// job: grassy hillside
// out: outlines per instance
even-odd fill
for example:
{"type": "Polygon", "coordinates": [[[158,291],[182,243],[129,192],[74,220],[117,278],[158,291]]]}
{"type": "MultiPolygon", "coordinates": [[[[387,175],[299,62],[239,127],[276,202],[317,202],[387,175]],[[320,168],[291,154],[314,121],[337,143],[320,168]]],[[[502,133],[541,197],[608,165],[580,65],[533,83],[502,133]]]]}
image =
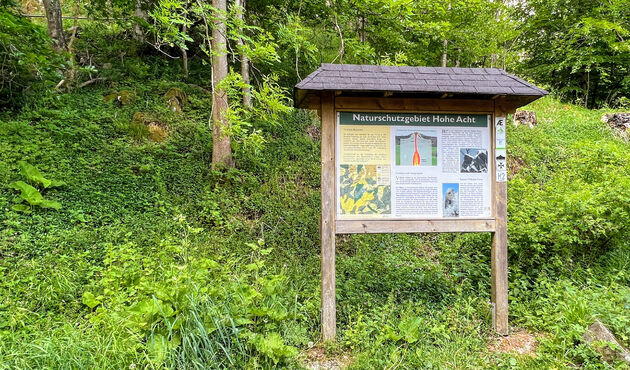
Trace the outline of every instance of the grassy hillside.
{"type": "MultiPolygon", "coordinates": [[[[134,99],[128,106],[102,100],[112,89],[84,89],[71,94],[46,96],[0,123],[0,316],[0,368],[97,368],[234,366],[303,367],[307,352],[319,339],[319,142],[306,133],[319,124],[308,112],[296,111],[284,116],[277,126],[264,127],[268,142],[259,154],[238,148],[236,170],[210,171],[211,133],[207,128],[210,98],[198,89],[162,80],[132,88],[134,99]],[[46,199],[62,203],[60,210],[33,207],[29,214],[12,210],[20,193],[8,185],[26,178],[19,170],[19,160],[36,166],[47,179],[66,182],[63,186],[45,189],[33,182],[46,199]],[[133,114],[141,111],[169,133],[162,143],[149,141],[147,128],[132,123],[133,114]],[[190,96],[182,114],[169,112],[162,94],[172,87],[179,87],[190,96]]],[[[536,128],[508,128],[511,179],[509,183],[511,324],[541,335],[536,358],[490,351],[488,344],[490,333],[490,235],[369,235],[339,237],[337,270],[339,342],[325,351],[329,357],[348,356],[351,368],[398,366],[410,368],[606,366],[580,336],[595,316],[603,320],[625,345],[630,345],[630,258],[628,219],[630,206],[630,145],[615,137],[599,120],[602,113],[565,105],[549,97],[531,105],[541,121],[536,128]]]]}

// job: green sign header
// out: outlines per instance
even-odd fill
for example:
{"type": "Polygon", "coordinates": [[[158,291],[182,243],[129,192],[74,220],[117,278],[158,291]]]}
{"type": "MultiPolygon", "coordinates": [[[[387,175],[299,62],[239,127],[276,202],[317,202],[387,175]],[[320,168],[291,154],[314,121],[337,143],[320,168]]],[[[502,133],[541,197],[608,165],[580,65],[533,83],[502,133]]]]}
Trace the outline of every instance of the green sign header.
{"type": "Polygon", "coordinates": [[[345,125],[378,125],[401,126],[451,126],[474,127],[488,127],[488,115],[470,114],[449,114],[427,113],[384,113],[362,112],[340,112],[340,124],[345,125]]]}

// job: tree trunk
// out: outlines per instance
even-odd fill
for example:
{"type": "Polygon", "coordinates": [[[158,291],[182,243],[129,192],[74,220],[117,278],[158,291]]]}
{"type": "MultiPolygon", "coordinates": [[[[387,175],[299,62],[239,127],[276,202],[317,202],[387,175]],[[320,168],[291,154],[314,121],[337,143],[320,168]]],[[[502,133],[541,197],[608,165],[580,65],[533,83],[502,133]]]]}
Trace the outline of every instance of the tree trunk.
{"type": "Polygon", "coordinates": [[[366,20],[365,15],[362,15],[361,19],[361,23],[360,40],[362,44],[366,43],[366,20]]]}
{"type": "MultiPolygon", "coordinates": [[[[141,19],[146,21],[148,16],[147,12],[143,5],[143,0],[135,0],[135,4],[134,17],[141,19]]],[[[136,20],[133,27],[133,39],[139,42],[144,42],[145,38],[144,31],[140,23],[136,20]]]]}
{"type": "Polygon", "coordinates": [[[597,73],[595,77],[595,80],[593,90],[591,94],[591,101],[589,106],[587,107],[590,109],[596,109],[597,100],[601,74],[597,73]]]}
{"type": "Polygon", "coordinates": [[[446,67],[447,65],[447,53],[448,41],[449,40],[445,39],[443,40],[443,44],[442,63],[442,67],[446,67]]]}
{"type": "Polygon", "coordinates": [[[213,95],[212,113],[213,135],[212,163],[213,167],[219,165],[232,166],[231,142],[229,131],[229,123],[226,115],[228,107],[228,98],[225,90],[217,87],[227,76],[228,72],[228,65],[226,43],[226,35],[227,33],[225,20],[227,9],[226,0],[212,0],[212,5],[216,11],[213,22],[212,37],[212,73],[213,95]]]}
{"type": "Polygon", "coordinates": [[[58,52],[62,52],[66,50],[66,42],[63,28],[62,15],[61,8],[59,0],[43,0],[47,21],[48,28],[48,32],[53,41],[53,46],[58,52]]]}
{"type": "Polygon", "coordinates": [[[250,76],[249,59],[245,54],[241,54],[241,72],[243,80],[246,86],[244,86],[242,91],[243,93],[243,105],[247,108],[251,108],[253,104],[252,103],[252,99],[250,85],[250,76]]]}
{"type": "MultiPolygon", "coordinates": [[[[180,48],[182,56],[182,60],[183,78],[186,79],[188,78],[188,59],[187,50],[185,46],[185,41],[183,41],[184,45],[180,46],[180,48]]],[[[185,34],[187,33],[187,28],[186,24],[182,24],[182,33],[185,34]]]]}
{"type": "MultiPolygon", "coordinates": [[[[360,42],[363,44],[367,43],[366,42],[367,37],[366,36],[366,20],[365,15],[362,15],[361,18],[361,28],[359,36],[360,38],[360,42]]],[[[362,58],[362,63],[364,64],[366,63],[366,59],[364,58],[362,58]]]]}
{"type": "Polygon", "coordinates": [[[457,49],[457,56],[456,63],[455,67],[460,67],[461,50],[462,49],[457,49]]]}
{"type": "MultiPolygon", "coordinates": [[[[241,49],[240,55],[241,65],[241,74],[243,81],[245,84],[242,89],[243,100],[243,104],[245,108],[252,108],[252,100],[250,86],[250,79],[249,58],[242,49],[244,43],[242,37],[239,35],[238,42],[239,49],[241,49]]],[[[236,0],[236,5],[240,7],[237,13],[237,16],[241,22],[244,21],[244,17],[246,4],[246,0],[236,0]]],[[[243,31],[242,26],[239,30],[239,34],[242,34],[243,31]]]]}
{"type": "Polygon", "coordinates": [[[589,95],[590,89],[590,71],[587,71],[586,78],[586,87],[584,103],[584,107],[587,108],[588,108],[589,95]]]}
{"type": "Polygon", "coordinates": [[[70,55],[70,67],[65,74],[65,84],[69,90],[75,82],[76,76],[77,68],[73,46],[77,34],[78,28],[78,21],[80,14],[80,0],[76,0],[74,16],[73,27],[71,28],[72,32],[71,36],[66,46],[67,51],[70,55]]]}
{"type": "MultiPolygon", "coordinates": [[[[447,59],[448,45],[448,41],[446,37],[445,37],[443,41],[443,45],[442,62],[442,66],[443,68],[447,67],[447,59]]],[[[452,6],[451,2],[449,0],[448,7],[448,11],[447,16],[450,16],[450,13],[452,6]]]]}

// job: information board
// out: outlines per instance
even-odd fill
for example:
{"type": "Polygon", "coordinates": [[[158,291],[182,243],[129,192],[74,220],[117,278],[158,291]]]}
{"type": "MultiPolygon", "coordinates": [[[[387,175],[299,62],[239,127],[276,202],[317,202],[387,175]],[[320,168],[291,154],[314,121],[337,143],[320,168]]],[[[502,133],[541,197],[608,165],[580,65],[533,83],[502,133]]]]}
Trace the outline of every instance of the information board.
{"type": "Polygon", "coordinates": [[[337,219],[394,219],[491,218],[491,161],[492,156],[490,128],[491,116],[474,114],[337,112],[336,141],[337,219]]]}

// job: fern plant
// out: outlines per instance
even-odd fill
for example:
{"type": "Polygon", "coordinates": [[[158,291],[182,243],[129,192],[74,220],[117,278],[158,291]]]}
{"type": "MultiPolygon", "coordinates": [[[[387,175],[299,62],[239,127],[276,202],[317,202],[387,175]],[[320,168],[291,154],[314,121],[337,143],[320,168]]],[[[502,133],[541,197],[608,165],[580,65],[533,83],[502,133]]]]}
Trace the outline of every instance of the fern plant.
{"type": "Polygon", "coordinates": [[[48,200],[44,198],[39,189],[31,185],[32,184],[38,185],[45,189],[66,185],[63,181],[49,180],[40,172],[38,168],[24,161],[18,161],[20,172],[31,184],[24,181],[16,181],[8,185],[14,189],[20,191],[20,195],[17,199],[18,203],[12,206],[12,210],[21,212],[30,213],[33,207],[37,206],[43,208],[50,208],[58,210],[62,207],[60,202],[48,200]]]}

